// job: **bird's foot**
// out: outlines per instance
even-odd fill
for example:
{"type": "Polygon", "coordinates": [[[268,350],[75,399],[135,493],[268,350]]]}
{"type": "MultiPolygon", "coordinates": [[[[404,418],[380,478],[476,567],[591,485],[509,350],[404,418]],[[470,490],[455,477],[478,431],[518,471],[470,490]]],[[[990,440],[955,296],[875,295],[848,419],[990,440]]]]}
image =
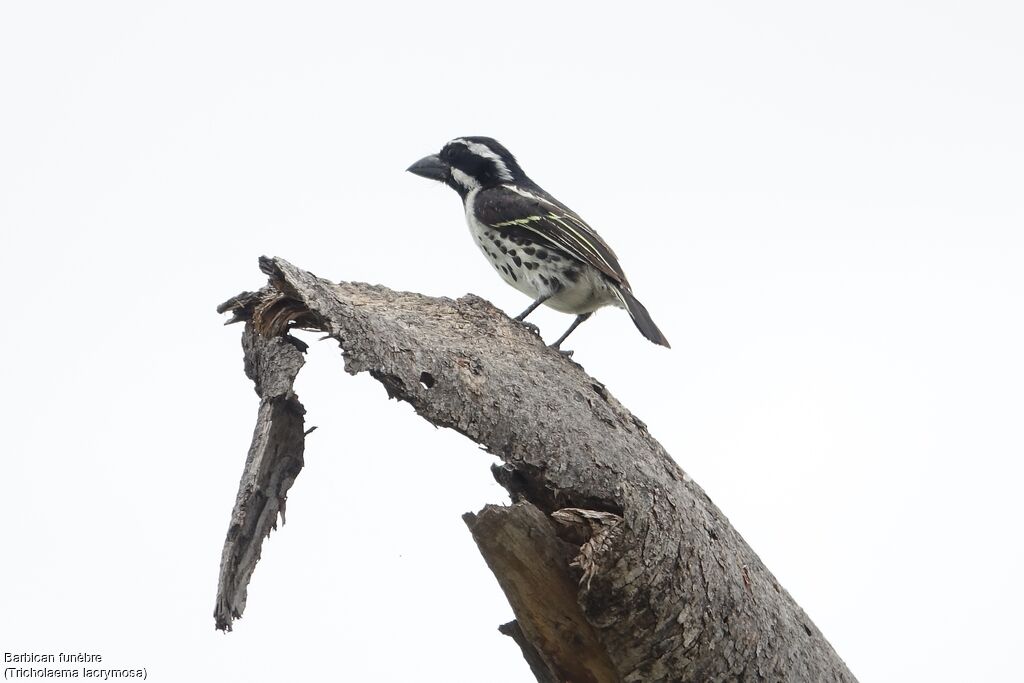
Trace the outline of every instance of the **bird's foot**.
{"type": "Polygon", "coordinates": [[[540,337],[540,330],[538,326],[532,323],[517,319],[517,322],[535,335],[540,337]]]}
{"type": "Polygon", "coordinates": [[[566,350],[562,349],[555,345],[550,345],[550,349],[551,348],[555,350],[567,359],[571,359],[574,353],[574,350],[566,350]]]}

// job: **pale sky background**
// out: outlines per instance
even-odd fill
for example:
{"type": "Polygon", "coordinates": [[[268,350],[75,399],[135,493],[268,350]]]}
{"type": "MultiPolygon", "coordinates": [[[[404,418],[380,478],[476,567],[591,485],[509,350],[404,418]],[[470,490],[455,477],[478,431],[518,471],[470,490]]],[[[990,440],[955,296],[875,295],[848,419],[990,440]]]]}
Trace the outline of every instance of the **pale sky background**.
{"type": "MultiPolygon", "coordinates": [[[[602,311],[569,339],[577,359],[635,413],[715,501],[863,681],[1007,681],[1018,675],[1024,604],[1021,482],[1024,477],[1024,207],[1024,10],[1017,2],[711,2],[663,4],[510,3],[12,2],[0,3],[0,237],[7,285],[0,333],[3,513],[0,529],[0,651],[93,651],[115,667],[146,666],[151,681],[532,681],[517,647],[495,629],[513,616],[459,515],[508,498],[487,471],[492,459],[457,433],[433,429],[366,375],[346,376],[336,344],[314,344],[297,386],[315,432],[288,506],[288,524],[265,544],[244,617],[228,636],[214,631],[212,615],[220,553],[258,401],[242,371],[238,327],[222,327],[214,305],[263,282],[258,255],[279,255],[318,274],[447,296],[476,292],[515,315],[528,301],[497,278],[468,237],[456,193],[403,172],[410,163],[459,135],[490,135],[506,143],[533,178],[583,215],[614,246],[638,294],[673,344],[671,352],[646,343],[621,310],[602,311]]],[[[547,310],[535,318],[550,341],[571,319],[547,310]]]]}

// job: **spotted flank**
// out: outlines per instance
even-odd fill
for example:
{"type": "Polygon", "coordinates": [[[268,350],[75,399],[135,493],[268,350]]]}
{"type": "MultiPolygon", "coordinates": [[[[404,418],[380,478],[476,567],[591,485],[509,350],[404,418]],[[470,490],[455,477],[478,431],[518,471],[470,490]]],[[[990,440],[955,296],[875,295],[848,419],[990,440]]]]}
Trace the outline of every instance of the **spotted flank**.
{"type": "Polygon", "coordinates": [[[566,252],[573,257],[592,266],[620,285],[629,287],[628,281],[614,253],[595,231],[574,213],[556,202],[532,191],[507,184],[495,188],[485,189],[476,197],[475,206],[477,218],[486,224],[497,229],[520,228],[528,230],[541,240],[566,252]],[[519,214],[514,218],[508,218],[508,213],[519,214]]]}

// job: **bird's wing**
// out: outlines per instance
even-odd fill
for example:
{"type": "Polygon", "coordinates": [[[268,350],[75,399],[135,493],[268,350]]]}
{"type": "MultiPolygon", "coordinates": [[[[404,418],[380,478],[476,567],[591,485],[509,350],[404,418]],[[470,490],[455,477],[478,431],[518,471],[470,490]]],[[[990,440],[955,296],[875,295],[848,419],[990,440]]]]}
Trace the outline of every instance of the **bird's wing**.
{"type": "Polygon", "coordinates": [[[629,290],[629,283],[613,251],[592,228],[571,210],[538,188],[525,188],[516,185],[507,184],[480,192],[473,205],[478,221],[498,230],[525,229],[544,242],[599,270],[614,282],[629,290]]]}

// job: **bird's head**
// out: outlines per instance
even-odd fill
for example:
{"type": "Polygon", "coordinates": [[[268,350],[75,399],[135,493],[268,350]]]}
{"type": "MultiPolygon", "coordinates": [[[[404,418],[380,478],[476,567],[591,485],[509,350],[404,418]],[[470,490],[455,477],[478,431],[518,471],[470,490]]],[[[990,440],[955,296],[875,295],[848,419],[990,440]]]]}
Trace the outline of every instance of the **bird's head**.
{"type": "Polygon", "coordinates": [[[445,144],[440,153],[424,157],[406,169],[411,173],[448,184],[464,198],[471,190],[494,186],[498,184],[523,181],[527,178],[512,154],[496,140],[486,137],[473,136],[457,138],[445,144]]]}

